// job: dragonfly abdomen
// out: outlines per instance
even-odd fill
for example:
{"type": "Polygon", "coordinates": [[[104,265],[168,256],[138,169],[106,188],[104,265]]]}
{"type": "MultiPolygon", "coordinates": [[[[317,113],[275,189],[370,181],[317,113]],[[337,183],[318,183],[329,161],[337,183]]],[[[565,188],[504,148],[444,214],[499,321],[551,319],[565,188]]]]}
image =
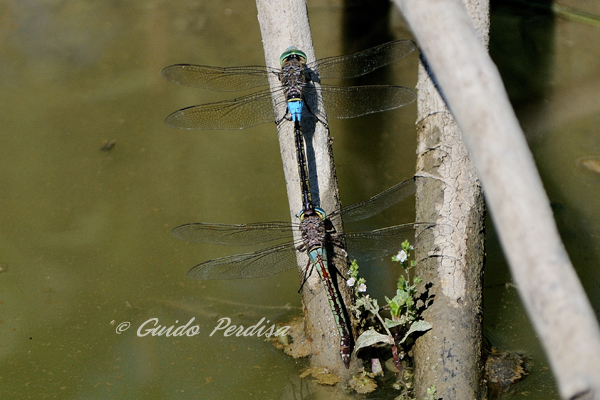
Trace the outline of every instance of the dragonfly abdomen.
{"type": "Polygon", "coordinates": [[[315,266],[325,289],[340,337],[340,355],[345,365],[348,369],[350,361],[352,348],[352,341],[351,334],[349,330],[349,324],[347,320],[341,300],[333,283],[333,279],[329,273],[326,250],[322,245],[309,249],[309,256],[311,264],[315,266]]]}

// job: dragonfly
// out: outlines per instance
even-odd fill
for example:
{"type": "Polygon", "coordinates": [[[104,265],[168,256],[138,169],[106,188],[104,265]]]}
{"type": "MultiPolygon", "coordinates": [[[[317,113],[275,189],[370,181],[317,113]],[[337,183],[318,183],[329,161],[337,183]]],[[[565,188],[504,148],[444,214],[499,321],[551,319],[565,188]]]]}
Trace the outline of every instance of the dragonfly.
{"type": "Polygon", "coordinates": [[[348,322],[340,317],[343,313],[341,300],[333,288],[333,283],[327,268],[327,246],[338,246],[342,241],[346,242],[348,253],[360,260],[367,260],[391,255],[395,253],[399,244],[405,240],[413,241],[416,225],[428,226],[433,224],[425,223],[415,223],[393,226],[372,231],[337,234],[330,224],[330,219],[339,216],[345,221],[359,221],[375,215],[415,193],[416,176],[386,190],[379,194],[361,202],[344,207],[338,212],[332,212],[328,218],[323,210],[309,203],[299,215],[300,223],[284,222],[267,222],[236,225],[208,223],[192,223],[179,226],[173,229],[172,234],[177,238],[191,242],[237,246],[254,245],[284,240],[284,242],[253,252],[223,257],[201,263],[189,270],[187,276],[192,279],[201,280],[220,280],[254,278],[276,274],[297,267],[296,250],[309,252],[309,265],[315,266],[325,287],[340,336],[340,353],[345,365],[349,365],[352,340],[348,322]],[[292,237],[292,229],[300,229],[302,238],[296,242],[292,237]]]}
{"type": "Polygon", "coordinates": [[[340,241],[332,236],[335,232],[333,225],[327,218],[324,210],[314,205],[311,198],[310,186],[306,158],[303,145],[303,137],[299,120],[294,121],[294,133],[302,197],[303,210],[297,215],[300,222],[299,229],[301,233],[302,243],[298,250],[304,251],[310,255],[303,282],[310,276],[312,270],[316,269],[320,279],[325,289],[328,300],[340,338],[340,356],[345,366],[349,369],[353,340],[350,323],[346,315],[344,303],[330,273],[326,248],[328,238],[338,245],[342,245],[340,241]]]}
{"type": "Polygon", "coordinates": [[[187,107],[174,112],[165,119],[165,124],[173,128],[209,130],[223,129],[228,130],[246,128],[269,122],[279,123],[284,120],[300,121],[303,115],[312,116],[325,125],[325,106],[328,116],[339,118],[351,118],[401,107],[415,101],[416,94],[406,87],[390,85],[359,86],[345,87],[322,85],[318,88],[313,84],[323,79],[359,77],[401,59],[416,49],[415,43],[409,40],[400,40],[387,43],[350,55],[323,58],[308,64],[305,53],[293,46],[287,49],[280,57],[281,68],[261,66],[220,67],[186,64],[171,65],[162,70],[162,76],[167,80],[187,86],[219,91],[239,91],[268,85],[268,76],[276,75],[281,83],[279,88],[262,90],[236,99],[187,107]],[[284,116],[277,121],[275,109],[285,109],[284,116]],[[273,94],[283,93],[275,105],[273,101],[273,94]]]}

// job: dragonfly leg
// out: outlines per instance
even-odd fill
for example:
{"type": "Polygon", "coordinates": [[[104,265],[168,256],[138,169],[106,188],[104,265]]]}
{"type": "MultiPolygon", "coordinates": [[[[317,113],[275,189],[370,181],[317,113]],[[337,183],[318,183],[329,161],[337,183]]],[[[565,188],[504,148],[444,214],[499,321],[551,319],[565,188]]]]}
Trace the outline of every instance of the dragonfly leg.
{"type": "Polygon", "coordinates": [[[345,259],[348,260],[348,253],[345,248],[343,243],[339,240],[339,238],[332,236],[329,237],[329,242],[337,247],[340,251],[345,259]]]}
{"type": "Polygon", "coordinates": [[[308,102],[305,102],[305,106],[308,113],[311,115],[328,130],[329,130],[329,127],[327,123],[323,120],[319,118],[319,116],[315,115],[317,114],[311,111],[309,104],[308,106],[308,102]]]}
{"type": "Polygon", "coordinates": [[[335,245],[339,248],[343,255],[346,259],[348,258],[348,254],[346,250],[345,249],[344,244],[338,239],[340,238],[335,237],[336,232],[335,228],[331,223],[328,219],[329,223],[327,227],[327,232],[330,243],[334,244],[335,245]]]}
{"type": "Polygon", "coordinates": [[[285,115],[280,119],[275,121],[276,125],[279,125],[282,121],[287,120],[291,120],[285,115]]]}
{"type": "MultiPolygon", "coordinates": [[[[337,247],[341,253],[343,260],[340,262],[344,262],[348,265],[350,265],[348,252],[346,251],[342,242],[337,238],[333,237],[329,237],[329,243],[337,247]]],[[[330,263],[330,266],[333,272],[338,275],[344,280],[348,278],[336,267],[337,263],[330,263]]],[[[333,255],[339,260],[340,255],[333,255]]]]}
{"type": "Polygon", "coordinates": [[[311,275],[314,268],[314,264],[310,262],[310,259],[306,267],[305,268],[304,274],[301,286],[299,290],[298,289],[298,293],[300,293],[304,285],[307,281],[310,276],[311,275]],[[310,266],[310,270],[309,268],[310,266]]]}

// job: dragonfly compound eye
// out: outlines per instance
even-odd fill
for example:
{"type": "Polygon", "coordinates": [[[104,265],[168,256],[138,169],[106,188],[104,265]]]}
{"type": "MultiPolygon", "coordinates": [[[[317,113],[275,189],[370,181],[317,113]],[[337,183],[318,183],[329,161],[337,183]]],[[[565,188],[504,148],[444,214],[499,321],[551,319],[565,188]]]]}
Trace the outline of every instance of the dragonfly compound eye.
{"type": "Polygon", "coordinates": [[[315,207],[315,211],[323,221],[324,220],[326,219],[326,212],[322,209],[319,207],[315,207]]]}
{"type": "Polygon", "coordinates": [[[282,66],[284,62],[288,59],[293,56],[296,56],[302,63],[306,63],[306,61],[307,57],[305,53],[298,49],[294,46],[290,46],[280,57],[280,63],[282,66]]]}

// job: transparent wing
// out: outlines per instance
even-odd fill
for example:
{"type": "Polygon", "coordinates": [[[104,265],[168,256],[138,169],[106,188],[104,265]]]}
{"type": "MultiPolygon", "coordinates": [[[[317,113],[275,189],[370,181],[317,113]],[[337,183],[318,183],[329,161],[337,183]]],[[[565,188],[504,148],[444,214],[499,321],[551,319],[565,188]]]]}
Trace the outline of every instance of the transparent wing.
{"type": "MultiPolygon", "coordinates": [[[[166,67],[162,72],[162,76],[170,81],[187,86],[219,91],[233,91],[244,90],[268,84],[268,75],[271,73],[278,74],[280,69],[262,66],[218,67],[188,64],[177,64],[166,67]]],[[[317,67],[321,78],[351,78],[363,75],[396,61],[411,53],[416,47],[415,43],[409,40],[400,40],[387,43],[350,55],[323,58],[307,65],[310,69],[317,67]]]]}
{"type": "Polygon", "coordinates": [[[352,204],[342,208],[341,213],[342,219],[348,222],[355,221],[359,221],[370,217],[376,215],[410,196],[414,195],[416,187],[415,180],[415,176],[390,188],[366,200],[352,204]]]}
{"type": "MultiPolygon", "coordinates": [[[[411,103],[416,99],[416,94],[411,90],[405,87],[385,85],[377,86],[364,86],[344,87],[330,86],[322,85],[321,90],[326,112],[328,116],[342,119],[358,117],[364,115],[393,109],[401,107],[411,103]]],[[[311,87],[307,87],[306,93],[314,94],[316,89],[311,87]]]]}
{"type": "Polygon", "coordinates": [[[410,243],[414,243],[415,231],[417,224],[413,223],[384,228],[372,231],[360,232],[354,232],[345,234],[348,255],[351,259],[366,260],[392,255],[397,253],[401,248],[401,243],[407,239],[410,243]]]}
{"type": "Polygon", "coordinates": [[[237,225],[202,223],[191,223],[182,225],[177,227],[172,230],[172,235],[182,240],[208,244],[215,244],[235,246],[239,246],[259,244],[282,239],[291,239],[292,235],[292,229],[294,225],[288,222],[267,222],[265,223],[243,224],[237,225]]]}
{"type": "MultiPolygon", "coordinates": [[[[270,90],[263,90],[237,99],[194,106],[181,109],[170,114],[165,120],[166,125],[174,128],[187,129],[213,130],[216,129],[241,129],[250,127],[269,122],[275,122],[275,114],[273,108],[273,103],[270,90]]],[[[281,107],[285,107],[284,101],[282,103],[281,107]]]]}
{"type": "Polygon", "coordinates": [[[416,49],[416,44],[410,40],[400,40],[390,42],[350,55],[323,58],[307,65],[311,68],[317,67],[320,78],[324,79],[333,78],[352,78],[364,75],[374,70],[394,62],[406,56],[416,49]]]}
{"type": "Polygon", "coordinates": [[[240,279],[253,278],[272,275],[297,267],[296,255],[295,254],[296,250],[293,243],[289,243],[267,248],[256,252],[241,254],[220,258],[199,264],[194,267],[188,272],[187,276],[192,279],[201,280],[226,279],[240,279]]]}
{"type": "Polygon", "coordinates": [[[184,64],[176,64],[164,68],[161,73],[164,78],[172,82],[187,86],[207,89],[217,91],[236,91],[248,89],[268,84],[268,77],[269,73],[278,73],[279,70],[268,68],[264,66],[217,67],[200,65],[184,64]]]}
{"type": "MultiPolygon", "coordinates": [[[[253,278],[272,275],[297,267],[296,250],[294,243],[290,242],[254,252],[224,257],[202,263],[191,269],[188,273],[189,278],[198,280],[237,279],[253,278]]],[[[350,257],[360,260],[367,260],[392,255],[399,251],[404,240],[408,240],[414,243],[415,230],[417,226],[429,227],[435,225],[428,223],[413,223],[390,227],[372,231],[348,233],[344,235],[347,241],[347,250],[350,257]]]]}

